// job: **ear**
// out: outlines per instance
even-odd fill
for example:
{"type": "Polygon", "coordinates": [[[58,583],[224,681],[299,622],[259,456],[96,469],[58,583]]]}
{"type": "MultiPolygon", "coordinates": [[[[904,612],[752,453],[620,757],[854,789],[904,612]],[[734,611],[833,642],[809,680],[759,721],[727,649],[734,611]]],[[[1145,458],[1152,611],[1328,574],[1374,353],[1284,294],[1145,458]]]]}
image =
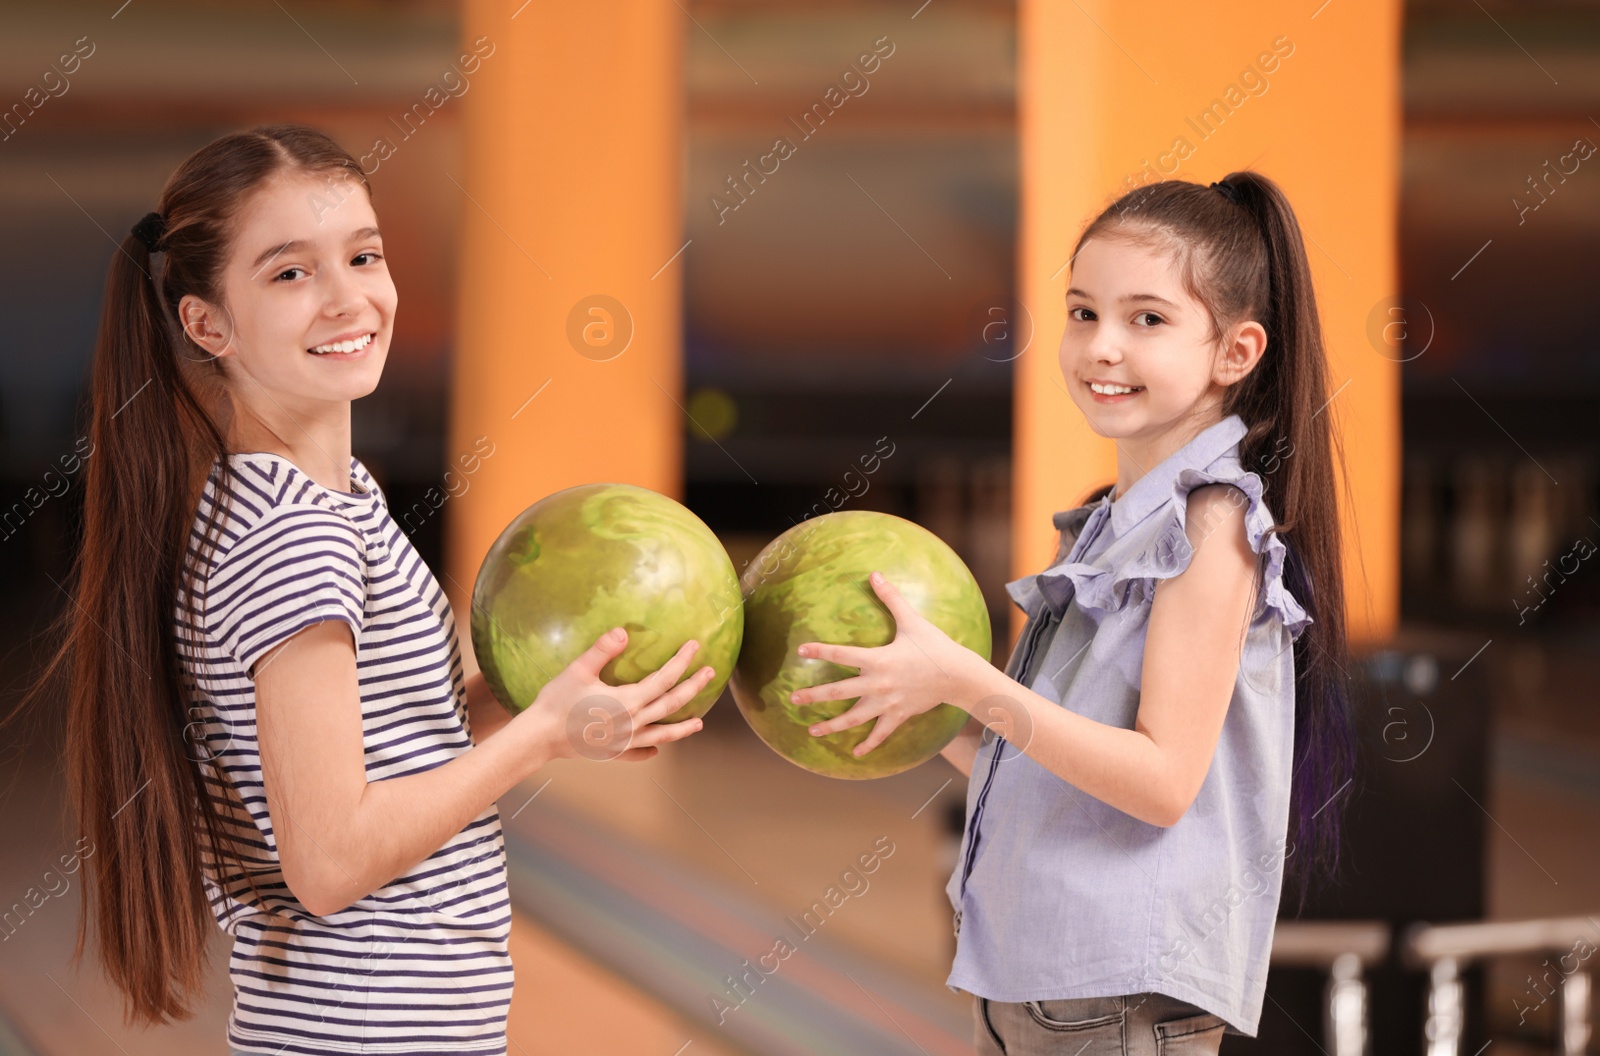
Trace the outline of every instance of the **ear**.
{"type": "Polygon", "coordinates": [[[1237,325],[1230,334],[1225,337],[1214,371],[1214,381],[1225,386],[1231,386],[1250,374],[1259,362],[1267,348],[1268,340],[1264,327],[1258,321],[1248,320],[1237,325]]]}
{"type": "Polygon", "coordinates": [[[224,308],[213,305],[190,293],[181,299],[178,308],[179,319],[185,334],[196,346],[216,357],[233,354],[232,339],[233,330],[231,317],[224,308]]]}

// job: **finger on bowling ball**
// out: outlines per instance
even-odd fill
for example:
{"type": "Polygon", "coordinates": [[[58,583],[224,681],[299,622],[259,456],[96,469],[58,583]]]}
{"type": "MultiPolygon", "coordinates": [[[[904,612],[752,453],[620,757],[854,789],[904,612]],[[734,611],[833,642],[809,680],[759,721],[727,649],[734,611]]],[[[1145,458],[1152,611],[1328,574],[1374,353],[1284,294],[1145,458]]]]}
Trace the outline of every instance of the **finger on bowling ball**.
{"type": "Polygon", "coordinates": [[[872,650],[859,647],[828,643],[807,642],[798,647],[797,654],[800,658],[822,660],[833,663],[839,666],[859,669],[864,656],[872,650]]]}
{"type": "MultiPolygon", "coordinates": [[[[681,707],[701,691],[714,675],[714,669],[706,667],[657,696],[649,703],[648,708],[664,714],[669,714],[681,707]]],[[[652,714],[652,719],[658,717],[652,714]]]]}
{"type": "Polygon", "coordinates": [[[681,740],[703,729],[703,719],[691,718],[672,723],[658,722],[642,726],[635,732],[632,743],[637,746],[648,746],[681,740]]]}
{"type": "Polygon", "coordinates": [[[604,633],[597,638],[586,651],[573,661],[571,665],[585,664],[600,666],[623,651],[627,644],[627,634],[624,628],[618,627],[604,633]]]}
{"type": "Polygon", "coordinates": [[[859,703],[831,719],[810,726],[810,733],[814,736],[823,736],[858,726],[873,718],[878,713],[869,706],[859,703]]]}
{"type": "Polygon", "coordinates": [[[862,689],[856,677],[837,682],[820,684],[795,691],[791,696],[791,702],[797,706],[806,706],[848,699],[860,696],[862,689]]]}
{"type": "Polygon", "coordinates": [[[898,726],[898,722],[885,715],[878,718],[867,738],[851,752],[856,759],[864,756],[881,745],[898,726]]]}
{"type": "Polygon", "coordinates": [[[679,683],[699,645],[697,641],[689,640],[669,660],[643,681],[649,681],[658,694],[679,683]]]}

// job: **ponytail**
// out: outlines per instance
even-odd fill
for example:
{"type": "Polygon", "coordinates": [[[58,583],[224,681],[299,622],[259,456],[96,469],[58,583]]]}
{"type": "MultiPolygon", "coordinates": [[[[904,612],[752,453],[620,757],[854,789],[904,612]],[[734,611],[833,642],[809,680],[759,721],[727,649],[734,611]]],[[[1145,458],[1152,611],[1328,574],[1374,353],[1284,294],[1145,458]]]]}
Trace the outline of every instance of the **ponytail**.
{"type": "Polygon", "coordinates": [[[124,995],[126,1021],[154,1024],[190,1017],[207,977],[207,946],[216,922],[205,882],[256,884],[231,837],[225,785],[212,771],[203,710],[183,661],[189,646],[177,632],[178,608],[193,610],[224,519],[214,515],[197,537],[195,520],[208,476],[216,465],[218,503],[226,503],[231,477],[225,430],[228,403],[219,362],[183,336],[176,313],[184,295],[222,305],[220,278],[235,216],[251,192],[279,170],[341,171],[367,185],[357,162],[328,136],[303,126],[279,125],[223,137],[190,156],[169,179],[159,206],[120,241],[109,265],[90,378],[88,409],[93,456],[85,463],[83,537],[72,571],[69,604],[59,623],[60,644],[22,704],[32,701],[62,671],[67,677],[66,769],[85,865],[84,903],[73,961],[82,957],[92,919],[106,976],[124,995]]]}
{"type": "Polygon", "coordinates": [[[1249,375],[1225,391],[1221,415],[1238,414],[1249,428],[1240,445],[1240,464],[1263,478],[1277,522],[1273,528],[1286,545],[1285,585],[1314,621],[1294,643],[1295,722],[1289,839],[1294,851],[1287,859],[1285,881],[1298,888],[1301,912],[1318,882],[1333,882],[1342,861],[1340,834],[1344,807],[1353,798],[1356,752],[1345,615],[1341,534],[1334,469],[1344,456],[1331,422],[1328,363],[1307,256],[1297,218],[1277,183],[1255,172],[1237,171],[1210,187],[1185,181],[1164,181],[1133,190],[1106,208],[1080,235],[1074,254],[1092,237],[1122,238],[1172,251],[1185,287],[1210,313],[1213,341],[1242,320],[1257,320],[1267,332],[1266,351],[1249,375]]]}
{"type": "Polygon", "coordinates": [[[1356,750],[1342,566],[1342,537],[1333,467],[1344,462],[1343,450],[1327,412],[1332,397],[1322,332],[1304,240],[1291,204],[1275,182],[1254,172],[1240,171],[1225,177],[1261,235],[1265,251],[1267,353],[1259,369],[1228,393],[1224,413],[1238,413],[1252,427],[1240,447],[1246,469],[1282,465],[1275,507],[1288,548],[1284,584],[1314,620],[1295,644],[1296,711],[1290,842],[1297,850],[1286,876],[1297,881],[1303,911],[1314,879],[1330,881],[1338,874],[1341,858],[1340,825],[1345,805],[1353,800],[1356,750]]]}
{"type": "Polygon", "coordinates": [[[173,609],[198,495],[194,488],[197,464],[225,453],[223,437],[180,368],[170,324],[156,290],[153,256],[139,237],[124,237],[109,267],[90,386],[90,434],[96,455],[86,464],[83,545],[76,568],[72,623],[62,655],[70,659],[66,764],[79,830],[95,849],[88,861],[93,873],[74,957],[81,957],[91,916],[97,928],[105,973],[126,995],[134,1015],[156,1022],[189,1016],[189,1002],[204,989],[206,944],[214,924],[202,881],[199,830],[213,841],[221,825],[186,736],[189,702],[178,659],[173,609]]]}

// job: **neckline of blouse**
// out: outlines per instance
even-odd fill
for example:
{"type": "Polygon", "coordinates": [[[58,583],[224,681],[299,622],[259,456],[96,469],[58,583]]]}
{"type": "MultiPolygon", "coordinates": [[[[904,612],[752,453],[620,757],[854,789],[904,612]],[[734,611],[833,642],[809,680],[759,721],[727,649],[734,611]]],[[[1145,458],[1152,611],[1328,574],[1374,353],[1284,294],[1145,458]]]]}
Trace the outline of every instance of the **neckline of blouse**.
{"type": "Polygon", "coordinates": [[[1122,497],[1112,501],[1108,492],[1102,497],[1101,505],[1109,505],[1112,529],[1119,538],[1161,506],[1172,494],[1172,483],[1182,469],[1189,468],[1205,468],[1235,447],[1248,431],[1248,427],[1238,414],[1230,414],[1202,431],[1136,480],[1122,497]]]}

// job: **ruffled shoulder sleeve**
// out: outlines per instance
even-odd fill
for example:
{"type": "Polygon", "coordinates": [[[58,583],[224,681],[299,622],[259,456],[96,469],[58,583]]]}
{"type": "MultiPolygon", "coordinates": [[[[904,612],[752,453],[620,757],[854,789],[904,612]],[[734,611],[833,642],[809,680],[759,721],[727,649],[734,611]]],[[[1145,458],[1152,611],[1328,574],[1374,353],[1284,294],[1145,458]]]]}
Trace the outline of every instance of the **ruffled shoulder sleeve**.
{"type": "MultiPolygon", "coordinates": [[[[1265,502],[1262,477],[1235,465],[1215,464],[1210,469],[1182,468],[1174,477],[1171,492],[1149,513],[1104,546],[1075,546],[1068,559],[1040,575],[1038,585],[1044,596],[1066,602],[1069,597],[1083,610],[1098,619],[1131,603],[1148,605],[1154,594],[1156,581],[1174,578],[1187,568],[1194,552],[1185,527],[1189,492],[1203,484],[1226,483],[1239,490],[1229,493],[1237,503],[1248,503],[1245,520],[1247,539],[1253,551],[1265,557],[1262,583],[1251,622],[1270,612],[1286,626],[1295,640],[1313,620],[1290,589],[1285,572],[1292,567],[1296,584],[1304,580],[1287,544],[1273,530],[1274,520],[1265,502]]],[[[1102,510],[1109,522],[1112,504],[1102,510]]],[[[1109,523],[1097,534],[1109,534],[1109,523]]]]}

